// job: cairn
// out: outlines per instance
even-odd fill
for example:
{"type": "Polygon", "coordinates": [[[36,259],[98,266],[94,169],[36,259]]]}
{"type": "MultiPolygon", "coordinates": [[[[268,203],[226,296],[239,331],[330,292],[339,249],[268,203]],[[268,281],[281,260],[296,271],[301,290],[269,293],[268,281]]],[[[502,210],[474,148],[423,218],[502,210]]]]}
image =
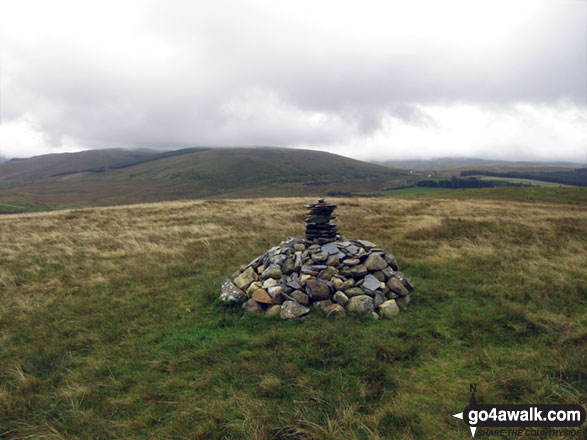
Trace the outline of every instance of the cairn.
{"type": "Polygon", "coordinates": [[[345,316],[349,313],[369,313],[375,318],[391,318],[410,302],[409,292],[413,290],[413,286],[399,269],[397,261],[394,256],[370,241],[347,239],[337,234],[336,225],[329,223],[336,205],[327,203],[321,198],[318,203],[305,206],[309,211],[306,221],[306,237],[291,237],[244,265],[229,278],[222,282],[219,299],[225,303],[242,303],[243,310],[250,312],[264,312],[267,316],[280,315],[282,319],[293,319],[305,316],[313,309],[319,309],[325,317],[345,316]]]}
{"type": "Polygon", "coordinates": [[[323,244],[334,241],[337,236],[338,230],[335,224],[331,224],[330,220],[336,218],[332,214],[337,205],[326,203],[322,197],[316,204],[306,205],[305,208],[310,210],[305,220],[306,224],[305,235],[308,240],[318,244],[323,244]]]}

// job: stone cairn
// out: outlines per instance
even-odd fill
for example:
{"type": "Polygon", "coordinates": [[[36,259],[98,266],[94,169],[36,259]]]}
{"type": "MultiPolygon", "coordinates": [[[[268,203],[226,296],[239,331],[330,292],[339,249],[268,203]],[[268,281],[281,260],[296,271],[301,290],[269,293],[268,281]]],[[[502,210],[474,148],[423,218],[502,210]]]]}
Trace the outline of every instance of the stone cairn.
{"type": "Polygon", "coordinates": [[[338,230],[336,225],[330,223],[330,220],[335,218],[332,214],[337,205],[333,204],[327,204],[323,199],[319,199],[318,203],[310,205],[305,205],[306,209],[310,209],[309,213],[305,221],[307,224],[305,234],[307,240],[315,242],[319,244],[323,244],[334,241],[336,238],[338,230]]]}
{"type": "Polygon", "coordinates": [[[308,314],[311,309],[319,309],[326,317],[345,316],[350,312],[371,314],[375,318],[390,318],[399,313],[399,306],[406,307],[410,300],[409,292],[413,290],[413,286],[399,270],[395,257],[368,240],[349,240],[337,234],[336,225],[330,223],[336,205],[327,203],[321,198],[318,203],[305,206],[310,210],[306,220],[306,236],[302,238],[288,237],[285,241],[269,250],[235,272],[232,277],[223,281],[221,286],[220,301],[227,303],[242,303],[243,310],[251,312],[263,312],[270,316],[279,314],[283,319],[295,319],[308,314]]]}

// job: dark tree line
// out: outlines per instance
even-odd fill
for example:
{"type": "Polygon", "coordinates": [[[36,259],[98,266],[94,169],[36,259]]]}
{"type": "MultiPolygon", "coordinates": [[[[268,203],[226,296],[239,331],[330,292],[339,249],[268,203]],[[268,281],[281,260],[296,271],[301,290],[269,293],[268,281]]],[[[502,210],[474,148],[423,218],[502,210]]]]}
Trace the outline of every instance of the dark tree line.
{"type": "Polygon", "coordinates": [[[466,178],[452,177],[451,179],[435,180],[423,180],[418,182],[416,186],[430,187],[453,188],[485,188],[501,186],[528,187],[532,185],[526,184],[509,182],[505,181],[491,180],[482,180],[472,177],[466,178]]]}

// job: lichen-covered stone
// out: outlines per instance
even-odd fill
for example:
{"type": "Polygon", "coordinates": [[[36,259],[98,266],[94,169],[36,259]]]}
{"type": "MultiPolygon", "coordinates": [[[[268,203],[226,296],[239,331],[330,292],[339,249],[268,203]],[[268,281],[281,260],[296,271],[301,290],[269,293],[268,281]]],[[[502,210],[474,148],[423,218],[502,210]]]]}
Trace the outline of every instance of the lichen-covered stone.
{"type": "Polygon", "coordinates": [[[250,284],[257,280],[257,275],[252,267],[248,267],[247,269],[234,279],[234,284],[240,289],[246,291],[250,284]]]}
{"type": "Polygon", "coordinates": [[[263,289],[259,289],[252,293],[252,299],[259,303],[270,304],[274,303],[272,298],[268,293],[268,292],[263,289]]]}
{"type": "Polygon", "coordinates": [[[338,316],[344,317],[346,316],[346,312],[343,306],[339,304],[332,304],[328,306],[323,308],[322,311],[327,318],[338,316]]]}
{"type": "Polygon", "coordinates": [[[366,295],[358,295],[360,296],[355,296],[350,299],[345,309],[350,312],[363,313],[370,313],[374,311],[373,298],[366,295]]]}
{"type": "Polygon", "coordinates": [[[302,305],[307,306],[310,304],[310,300],[308,296],[308,295],[299,290],[297,290],[288,295],[292,298],[297,302],[302,305]]]}
{"type": "Polygon", "coordinates": [[[288,320],[297,318],[309,313],[310,309],[297,303],[296,301],[290,301],[286,301],[281,305],[280,315],[282,319],[288,320]]]}
{"type": "Polygon", "coordinates": [[[349,301],[349,298],[341,291],[337,291],[333,296],[333,300],[337,303],[344,307],[345,306],[346,306],[349,301]]]}
{"type": "Polygon", "coordinates": [[[398,279],[394,277],[390,279],[387,283],[387,287],[393,292],[401,296],[405,296],[409,293],[408,291],[402,282],[398,279]]]}
{"type": "Polygon", "coordinates": [[[344,290],[345,295],[350,298],[352,297],[361,295],[365,295],[365,291],[362,289],[358,287],[354,287],[344,290]]]}
{"type": "Polygon", "coordinates": [[[364,264],[368,271],[377,271],[387,268],[388,264],[385,260],[380,253],[371,253],[367,258],[364,263],[364,264]]]}
{"type": "Polygon", "coordinates": [[[221,285],[221,292],[219,298],[221,301],[229,303],[232,302],[239,302],[245,299],[246,295],[243,291],[236,286],[230,279],[225,279],[221,285]]]}
{"type": "Polygon", "coordinates": [[[311,279],[306,282],[306,291],[312,300],[313,301],[318,301],[323,300],[330,299],[330,291],[329,287],[325,284],[317,280],[311,279]]]}
{"type": "Polygon", "coordinates": [[[391,318],[399,313],[399,308],[396,303],[396,301],[392,299],[392,300],[385,301],[384,303],[379,306],[379,313],[382,317],[387,318],[391,318]]]}
{"type": "Polygon", "coordinates": [[[266,279],[270,278],[275,279],[280,279],[283,275],[281,268],[278,264],[272,263],[265,269],[261,275],[261,279],[266,279]]]}

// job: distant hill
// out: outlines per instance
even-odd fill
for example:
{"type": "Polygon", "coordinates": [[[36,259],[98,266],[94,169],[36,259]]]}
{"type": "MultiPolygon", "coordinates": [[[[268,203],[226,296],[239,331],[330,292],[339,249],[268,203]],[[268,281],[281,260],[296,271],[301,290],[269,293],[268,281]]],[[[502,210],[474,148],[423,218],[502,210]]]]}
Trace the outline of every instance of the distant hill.
{"type": "Polygon", "coordinates": [[[409,173],[324,152],[281,148],[191,148],[160,153],[152,151],[94,150],[75,153],[49,155],[13,160],[0,164],[0,203],[50,208],[61,207],[105,205],[210,197],[247,197],[303,195],[326,195],[330,193],[368,192],[391,186],[404,184],[411,177],[409,173]]]}
{"type": "Polygon", "coordinates": [[[400,169],[421,170],[434,170],[469,167],[474,166],[509,167],[521,168],[534,167],[582,167],[584,164],[569,162],[524,162],[478,159],[480,158],[452,157],[441,158],[426,160],[399,160],[372,162],[382,165],[400,169]]]}
{"type": "Polygon", "coordinates": [[[57,175],[64,174],[69,174],[95,168],[104,167],[125,162],[141,160],[156,154],[155,151],[147,150],[102,149],[104,150],[91,150],[73,153],[49,154],[23,159],[11,159],[1,166],[0,171],[0,179],[4,179],[15,180],[20,182],[29,181],[35,181],[57,175]]]}

